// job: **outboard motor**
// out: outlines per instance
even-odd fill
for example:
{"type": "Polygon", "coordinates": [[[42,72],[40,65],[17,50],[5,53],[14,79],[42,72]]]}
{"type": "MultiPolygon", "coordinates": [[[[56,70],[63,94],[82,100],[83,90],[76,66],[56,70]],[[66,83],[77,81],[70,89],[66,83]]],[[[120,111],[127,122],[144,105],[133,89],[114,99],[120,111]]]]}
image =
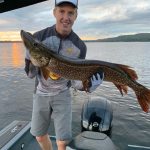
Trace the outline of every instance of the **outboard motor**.
{"type": "Polygon", "coordinates": [[[116,147],[112,141],[109,136],[111,135],[112,124],[113,112],[111,104],[109,100],[98,98],[90,98],[92,99],[84,103],[82,110],[81,119],[81,128],[82,132],[74,138],[70,142],[67,148],[69,148],[66,150],[116,150],[116,147]]]}
{"type": "Polygon", "coordinates": [[[111,135],[112,124],[113,112],[111,102],[109,100],[98,98],[90,98],[92,99],[88,101],[83,105],[81,117],[81,130],[84,131],[92,131],[104,133],[109,136],[111,135]]]}

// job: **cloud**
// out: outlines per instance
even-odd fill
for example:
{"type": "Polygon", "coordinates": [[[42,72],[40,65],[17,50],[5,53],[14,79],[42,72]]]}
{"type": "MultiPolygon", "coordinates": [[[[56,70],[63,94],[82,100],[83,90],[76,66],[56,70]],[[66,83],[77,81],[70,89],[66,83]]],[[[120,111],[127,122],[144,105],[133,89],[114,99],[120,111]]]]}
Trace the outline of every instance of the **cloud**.
{"type": "Polygon", "coordinates": [[[82,24],[80,24],[80,29],[84,29],[77,32],[80,34],[87,34],[94,33],[97,38],[100,37],[116,36],[122,34],[134,33],[141,32],[150,32],[149,21],[150,23],[150,3],[147,1],[131,0],[130,2],[125,0],[115,1],[111,0],[113,1],[95,1],[95,3],[90,2],[86,4],[85,2],[82,10],[81,8],[80,11],[80,17],[79,22],[85,22],[82,24]]]}
{"type": "Polygon", "coordinates": [[[40,28],[44,27],[44,25],[50,25],[52,16],[51,15],[52,7],[54,4],[48,1],[45,2],[30,6],[18,9],[19,10],[14,10],[10,12],[5,12],[7,13],[0,14],[0,31],[4,31],[13,30],[13,31],[20,30],[22,28],[29,30],[38,30],[40,28]],[[10,22],[6,24],[6,23],[2,25],[1,22],[10,22]]]}
{"type": "MultiPolygon", "coordinates": [[[[113,0],[107,0],[109,1],[103,0],[79,0],[78,17],[73,27],[74,31],[82,37],[93,38],[99,38],[115,36],[122,34],[126,34],[142,32],[150,32],[150,4],[148,0],[120,0],[119,1],[113,0]]],[[[22,29],[29,31],[36,31],[45,28],[54,24],[55,22],[52,12],[54,5],[54,0],[49,1],[40,3],[35,5],[5,13],[0,14],[0,32],[7,31],[18,31],[22,29]]]]}

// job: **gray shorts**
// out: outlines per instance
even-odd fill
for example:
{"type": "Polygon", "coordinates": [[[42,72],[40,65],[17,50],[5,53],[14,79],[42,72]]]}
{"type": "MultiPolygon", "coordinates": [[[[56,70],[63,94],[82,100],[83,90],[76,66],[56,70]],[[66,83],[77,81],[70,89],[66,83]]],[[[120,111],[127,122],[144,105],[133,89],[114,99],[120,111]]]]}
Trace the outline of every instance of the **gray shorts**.
{"type": "Polygon", "coordinates": [[[47,134],[51,119],[51,115],[53,114],[54,122],[56,137],[57,140],[70,140],[72,136],[72,130],[71,126],[72,120],[71,98],[71,96],[69,90],[67,90],[55,96],[45,96],[37,94],[34,94],[33,99],[33,109],[32,114],[31,129],[30,131],[32,135],[37,136],[41,136],[47,134]]]}

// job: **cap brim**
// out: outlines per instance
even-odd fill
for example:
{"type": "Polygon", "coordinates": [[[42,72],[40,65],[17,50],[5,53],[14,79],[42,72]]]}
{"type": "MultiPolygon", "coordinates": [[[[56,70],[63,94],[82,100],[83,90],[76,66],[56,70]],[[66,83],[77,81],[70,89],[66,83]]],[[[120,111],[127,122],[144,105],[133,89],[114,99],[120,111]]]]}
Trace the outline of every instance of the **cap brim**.
{"type": "Polygon", "coordinates": [[[58,6],[63,4],[66,3],[70,4],[76,8],[78,8],[76,7],[78,6],[73,3],[66,1],[62,1],[64,2],[60,2],[54,5],[58,6]]]}

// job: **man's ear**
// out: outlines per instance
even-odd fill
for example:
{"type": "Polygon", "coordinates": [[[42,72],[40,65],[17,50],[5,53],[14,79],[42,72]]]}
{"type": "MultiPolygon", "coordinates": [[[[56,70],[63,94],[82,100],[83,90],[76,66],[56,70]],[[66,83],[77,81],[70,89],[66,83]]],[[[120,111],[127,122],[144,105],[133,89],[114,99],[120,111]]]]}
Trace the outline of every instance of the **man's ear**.
{"type": "Polygon", "coordinates": [[[75,20],[77,19],[78,13],[76,9],[76,13],[75,20]]]}
{"type": "Polygon", "coordinates": [[[53,14],[56,18],[56,8],[54,8],[53,10],[53,14]]]}

